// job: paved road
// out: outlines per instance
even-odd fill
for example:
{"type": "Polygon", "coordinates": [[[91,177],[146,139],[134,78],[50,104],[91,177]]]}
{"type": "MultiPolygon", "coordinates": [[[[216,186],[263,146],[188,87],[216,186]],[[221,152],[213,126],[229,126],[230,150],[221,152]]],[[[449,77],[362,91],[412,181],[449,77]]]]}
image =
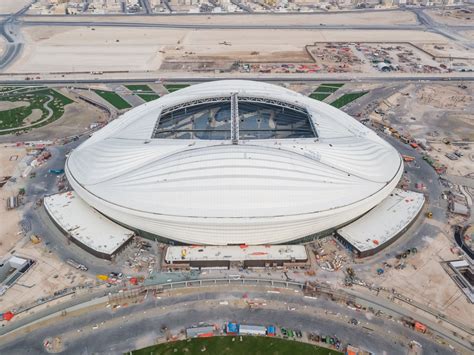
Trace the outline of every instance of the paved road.
{"type": "MultiPolygon", "coordinates": [[[[417,17],[418,22],[424,26],[429,30],[439,34],[447,38],[458,42],[463,43],[470,48],[474,48],[474,42],[465,38],[460,33],[459,35],[458,29],[462,29],[462,27],[448,26],[448,25],[437,22],[431,17],[422,9],[414,9],[413,11],[417,17]]],[[[471,26],[467,26],[470,27],[463,30],[467,30],[471,28],[471,26]]]]}
{"type": "Polygon", "coordinates": [[[18,34],[19,30],[17,20],[20,17],[28,10],[31,5],[31,2],[17,12],[5,18],[4,20],[0,21],[0,36],[4,37],[7,43],[7,47],[5,52],[0,58],[0,70],[4,69],[13,62],[20,53],[24,45],[19,41],[18,34]]]}
{"type": "Polygon", "coordinates": [[[142,7],[147,15],[151,14],[152,13],[152,9],[150,5],[149,0],[139,0],[142,7]]]}
{"type": "Polygon", "coordinates": [[[28,26],[43,26],[96,27],[149,28],[167,28],[190,29],[210,29],[214,30],[227,29],[273,29],[296,30],[314,29],[335,30],[400,30],[423,30],[425,26],[417,25],[381,25],[377,24],[355,25],[354,24],[348,25],[333,25],[315,24],[311,23],[303,24],[248,24],[243,23],[239,24],[212,24],[172,23],[147,23],[139,22],[85,21],[73,21],[69,22],[61,21],[39,21],[23,20],[21,25],[28,26]]]}
{"type": "MultiPolygon", "coordinates": [[[[427,7],[415,6],[411,6],[404,8],[398,8],[384,9],[380,8],[376,9],[349,9],[334,11],[330,12],[324,9],[319,9],[322,11],[308,12],[299,12],[295,11],[281,12],[275,12],[271,13],[265,12],[256,12],[252,15],[259,15],[263,16],[271,14],[273,16],[300,15],[319,15],[323,14],[328,16],[342,14],[350,14],[371,13],[376,12],[387,13],[405,11],[412,11],[416,9],[424,9],[427,7]]],[[[232,12],[211,13],[213,14],[205,13],[178,13],[175,12],[171,13],[154,13],[149,15],[156,17],[174,17],[199,16],[206,17],[211,15],[214,16],[246,16],[249,14],[238,12],[230,13],[232,12]]],[[[144,16],[140,13],[130,14],[117,13],[115,14],[107,14],[106,17],[123,17],[144,16]]],[[[52,18],[70,18],[70,15],[56,14],[46,15],[52,18]]],[[[37,14],[29,14],[25,13],[23,17],[42,17],[45,15],[37,14]]],[[[438,9],[444,9],[447,7],[439,6],[430,6],[429,8],[433,10],[438,9]]],[[[0,14],[0,16],[7,16],[11,14],[0,14]]]]}
{"type": "Polygon", "coordinates": [[[286,293],[276,294],[259,291],[258,289],[242,291],[228,289],[228,291],[208,291],[203,293],[195,292],[189,294],[181,290],[169,297],[164,294],[161,299],[156,299],[150,295],[144,303],[120,309],[114,313],[108,309],[99,309],[93,312],[85,312],[80,316],[72,318],[67,317],[63,322],[56,322],[47,328],[33,331],[6,344],[0,345],[0,353],[31,354],[45,353],[41,343],[47,336],[62,336],[68,354],[89,354],[93,353],[110,354],[122,353],[136,348],[138,341],[142,346],[152,343],[160,334],[159,329],[164,325],[174,332],[186,327],[202,322],[222,324],[227,320],[266,325],[271,324],[329,335],[336,335],[345,342],[363,346],[377,353],[406,354],[406,344],[413,339],[420,342],[427,354],[448,354],[448,349],[426,337],[414,332],[395,321],[351,310],[346,307],[323,298],[309,299],[286,293]],[[258,309],[250,309],[241,302],[243,297],[250,299],[256,299],[268,305],[258,309]],[[348,325],[348,320],[353,317],[362,322],[359,326],[348,325]],[[222,305],[218,302],[226,300],[230,305],[222,305]],[[98,331],[91,328],[96,324],[100,325],[98,331]]]}
{"type": "Polygon", "coordinates": [[[5,68],[14,61],[21,51],[23,47],[22,43],[18,42],[16,36],[15,37],[16,26],[12,17],[0,22],[0,35],[6,39],[6,50],[0,58],[0,70],[5,68]]]}
{"type": "MultiPolygon", "coordinates": [[[[287,83],[292,82],[308,82],[312,83],[325,82],[332,80],[340,82],[434,82],[442,82],[447,81],[460,82],[462,81],[467,82],[474,81],[474,74],[459,75],[454,77],[427,75],[393,76],[372,76],[348,77],[337,75],[328,75],[314,76],[306,74],[268,75],[257,75],[235,74],[231,76],[221,75],[202,75],[188,76],[188,74],[180,75],[161,75],[153,77],[153,73],[149,73],[145,78],[129,78],[109,79],[105,77],[101,78],[100,81],[96,78],[86,79],[46,79],[34,80],[35,85],[57,85],[92,84],[103,83],[101,84],[123,83],[124,81],[128,83],[154,83],[158,81],[169,83],[178,82],[195,83],[206,82],[216,80],[250,80],[270,82],[283,82],[287,83]]],[[[18,85],[31,84],[32,81],[22,79],[18,80],[13,79],[4,82],[13,85],[18,85]]]]}

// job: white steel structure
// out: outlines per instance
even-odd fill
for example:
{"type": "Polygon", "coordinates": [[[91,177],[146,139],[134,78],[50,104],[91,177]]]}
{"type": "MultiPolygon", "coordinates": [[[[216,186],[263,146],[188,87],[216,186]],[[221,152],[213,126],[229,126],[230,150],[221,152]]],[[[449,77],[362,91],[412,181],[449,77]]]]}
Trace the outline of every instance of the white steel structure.
{"type": "Polygon", "coordinates": [[[65,169],[71,185],[80,197],[104,215],[130,228],[188,244],[267,244],[282,243],[303,238],[343,225],[365,213],[378,204],[393,191],[403,172],[403,162],[397,151],[369,129],[338,109],[278,86],[258,82],[230,80],[197,84],[131,110],[95,134],[70,154],[65,169]]]}

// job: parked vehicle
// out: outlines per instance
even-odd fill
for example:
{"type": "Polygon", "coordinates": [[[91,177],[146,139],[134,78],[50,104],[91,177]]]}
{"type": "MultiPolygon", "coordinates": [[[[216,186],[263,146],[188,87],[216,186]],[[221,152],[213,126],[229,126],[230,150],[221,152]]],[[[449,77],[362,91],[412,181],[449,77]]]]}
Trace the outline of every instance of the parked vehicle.
{"type": "Polygon", "coordinates": [[[89,269],[84,265],[77,262],[71,259],[68,259],[66,262],[70,265],[79,270],[86,271],[89,269]]]}

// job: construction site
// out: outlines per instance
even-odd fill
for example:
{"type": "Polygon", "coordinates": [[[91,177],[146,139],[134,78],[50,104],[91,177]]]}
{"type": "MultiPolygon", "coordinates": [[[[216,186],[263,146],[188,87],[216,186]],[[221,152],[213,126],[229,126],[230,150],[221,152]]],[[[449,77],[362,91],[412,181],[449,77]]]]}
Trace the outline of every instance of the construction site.
{"type": "MultiPolygon", "coordinates": [[[[355,354],[359,349],[390,353],[451,353],[468,354],[472,344],[473,267],[474,129],[474,70],[472,6],[430,3],[419,6],[412,2],[399,9],[400,3],[273,1],[44,0],[34,1],[0,1],[0,82],[0,103],[0,353],[22,353],[22,345],[43,352],[79,353],[86,343],[91,352],[124,353],[150,344],[185,338],[186,331],[199,337],[198,328],[223,323],[266,325],[279,323],[272,335],[326,346],[335,351],[338,338],[355,354]],[[65,160],[101,129],[136,107],[153,107],[155,100],[200,82],[237,78],[272,83],[304,95],[301,101],[326,103],[328,112],[338,108],[368,127],[397,151],[401,178],[388,197],[357,219],[318,235],[309,235],[295,244],[269,245],[191,245],[148,234],[108,218],[91,205],[82,205],[66,176],[65,160]],[[14,351],[4,345],[25,324],[29,335],[14,351]],[[110,329],[110,347],[93,342],[110,329]],[[302,336],[291,336],[289,330],[301,330],[302,336]]],[[[125,138],[107,154],[115,157],[125,138]]],[[[201,123],[217,124],[208,115],[201,123]]],[[[155,137],[142,145],[150,148],[155,137]]],[[[156,173],[148,182],[156,184],[156,173]]]]}
{"type": "MultiPolygon", "coordinates": [[[[449,216],[448,224],[440,226],[440,236],[431,236],[429,244],[423,237],[405,249],[417,248],[417,255],[396,259],[405,251],[390,252],[396,262],[386,259],[374,264],[358,261],[353,253],[334,238],[329,237],[308,245],[308,265],[298,265],[304,272],[288,271],[292,278],[313,277],[331,280],[345,274],[346,268],[356,263],[353,268],[361,280],[368,280],[379,274],[377,283],[386,288],[389,284],[403,294],[408,293],[412,299],[422,302],[421,296],[436,274],[436,282],[451,285],[445,290],[452,290],[444,296],[437,294],[438,304],[445,305],[447,313],[463,318],[462,308],[466,300],[460,294],[450,277],[442,269],[438,260],[447,260],[459,254],[449,225],[469,223],[472,197],[469,193],[473,188],[459,185],[456,176],[462,177],[472,173],[472,156],[470,144],[472,128],[470,114],[473,110],[473,86],[468,83],[453,83],[449,85],[417,84],[397,85],[397,91],[381,100],[373,100],[371,92],[377,93],[380,87],[375,84],[351,84],[339,85],[327,84],[331,94],[326,100],[330,102],[347,93],[354,91],[366,90],[370,93],[344,108],[384,135],[398,140],[409,151],[403,151],[406,166],[414,170],[425,161],[433,165],[433,173],[440,173],[445,185],[441,199],[445,198],[446,206],[441,213],[449,216]],[[430,270],[429,274],[419,271],[424,259],[430,264],[422,269],[430,270]],[[458,301],[446,307],[446,302],[454,297],[458,301]],[[451,124],[446,124],[446,117],[454,117],[451,124]],[[465,206],[466,214],[455,213],[464,210],[459,206],[465,206]],[[445,155],[457,156],[454,160],[445,155]],[[432,252],[442,256],[432,257],[432,252]],[[448,201],[454,208],[449,210],[448,201]]],[[[74,139],[59,139],[54,142],[32,146],[11,144],[2,147],[2,177],[5,182],[0,191],[5,211],[5,233],[2,239],[2,255],[6,255],[12,250],[20,257],[27,257],[35,262],[35,266],[23,276],[20,283],[32,286],[36,294],[46,296],[54,290],[89,283],[94,286],[98,281],[103,287],[110,283],[99,280],[93,275],[87,277],[82,270],[61,266],[66,261],[51,266],[49,248],[40,232],[30,229],[22,216],[24,210],[22,193],[29,192],[28,186],[40,186],[42,178],[37,173],[38,166],[54,178],[55,191],[68,188],[61,178],[62,171],[50,173],[51,168],[58,168],[57,164],[49,165],[49,151],[55,152],[54,145],[74,144],[74,139]],[[6,211],[11,196],[18,197],[18,206],[6,211]],[[32,281],[46,276],[47,282],[32,281]],[[38,244],[33,236],[40,238],[38,244]],[[58,273],[51,272],[56,268],[58,273]]],[[[161,271],[165,256],[164,245],[136,239],[114,257],[113,270],[142,280],[161,271]]],[[[24,286],[15,285],[2,296],[4,304],[18,307],[24,303],[37,302],[26,292],[20,298],[14,290],[24,286]]],[[[424,195],[429,188],[429,182],[408,174],[402,180],[400,188],[410,187],[424,195]]],[[[326,86],[290,83],[285,85],[306,94],[325,90],[326,86]]],[[[166,93],[165,86],[153,84],[153,90],[161,95],[166,93]]],[[[388,249],[397,251],[405,240],[403,236],[388,249]]],[[[437,223],[424,215],[430,210],[424,209],[422,218],[429,224],[437,223]]],[[[264,268],[273,269],[272,265],[263,263],[264,268]]],[[[115,92],[129,94],[121,89],[115,92]]]]}
{"type": "Polygon", "coordinates": [[[220,72],[262,73],[271,74],[350,73],[385,73],[389,72],[402,73],[447,73],[455,71],[472,70],[474,62],[474,56],[469,52],[458,50],[453,52],[453,45],[421,42],[419,43],[401,42],[316,42],[304,46],[302,50],[265,52],[256,49],[244,52],[239,44],[238,52],[233,50],[233,42],[226,40],[219,42],[226,54],[217,52],[210,55],[202,55],[192,50],[187,50],[179,43],[175,49],[161,49],[164,56],[160,71],[220,72]]]}

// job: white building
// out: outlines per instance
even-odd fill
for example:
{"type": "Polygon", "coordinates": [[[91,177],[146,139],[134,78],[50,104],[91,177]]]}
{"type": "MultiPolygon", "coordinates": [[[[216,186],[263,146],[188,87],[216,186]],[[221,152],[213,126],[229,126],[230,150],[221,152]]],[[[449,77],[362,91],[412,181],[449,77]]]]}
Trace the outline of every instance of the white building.
{"type": "Polygon", "coordinates": [[[397,151],[369,129],[338,109],[281,87],[260,82],[229,80],[193,85],[131,110],[99,131],[70,154],[65,167],[67,177],[78,196],[105,216],[141,234],[189,244],[276,244],[315,236],[348,223],[376,206],[393,191],[403,173],[403,162],[397,151]]]}

